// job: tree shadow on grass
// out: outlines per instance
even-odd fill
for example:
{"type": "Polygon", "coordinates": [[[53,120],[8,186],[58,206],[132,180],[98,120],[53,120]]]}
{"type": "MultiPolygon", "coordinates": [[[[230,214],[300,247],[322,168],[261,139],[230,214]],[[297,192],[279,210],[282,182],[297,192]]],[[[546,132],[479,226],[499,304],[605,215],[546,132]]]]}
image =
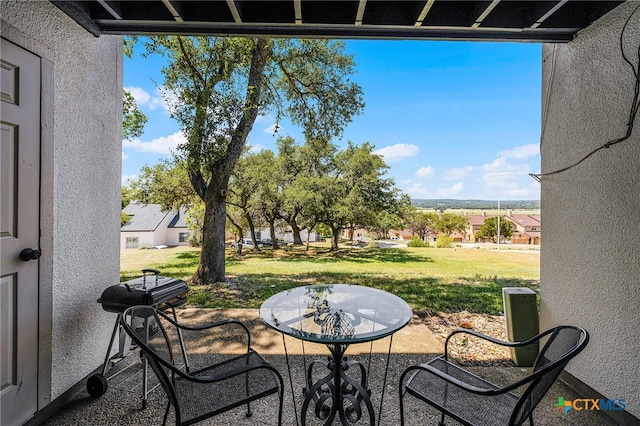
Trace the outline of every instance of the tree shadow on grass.
{"type": "Polygon", "coordinates": [[[400,297],[407,302],[418,315],[441,312],[459,312],[465,310],[471,312],[496,315],[501,314],[503,309],[502,294],[502,287],[511,287],[524,286],[537,288],[535,282],[527,282],[520,279],[500,278],[481,278],[475,277],[472,283],[466,278],[454,283],[445,282],[437,277],[419,278],[392,278],[381,275],[365,274],[352,274],[340,272],[321,272],[286,276],[271,274],[244,274],[240,276],[230,277],[227,283],[198,287],[190,295],[190,302],[199,307],[224,308],[236,307],[245,308],[258,308],[263,301],[276,293],[298,286],[318,284],[333,284],[337,283],[367,286],[387,291],[400,297]]]}
{"type": "Polygon", "coordinates": [[[315,251],[308,253],[299,251],[286,253],[288,254],[278,260],[285,262],[297,262],[301,261],[319,263],[333,263],[342,262],[365,263],[375,262],[390,263],[425,262],[433,262],[432,258],[426,256],[422,256],[402,249],[377,249],[342,249],[336,252],[326,251],[315,251]]]}
{"type": "MultiPolygon", "coordinates": [[[[175,260],[159,263],[153,263],[145,266],[145,268],[150,268],[159,270],[161,276],[180,278],[191,276],[197,267],[200,259],[200,251],[196,252],[184,252],[176,255],[175,260]]],[[[127,281],[141,276],[142,275],[141,271],[131,270],[122,270],[120,273],[120,282],[127,281]]]]}

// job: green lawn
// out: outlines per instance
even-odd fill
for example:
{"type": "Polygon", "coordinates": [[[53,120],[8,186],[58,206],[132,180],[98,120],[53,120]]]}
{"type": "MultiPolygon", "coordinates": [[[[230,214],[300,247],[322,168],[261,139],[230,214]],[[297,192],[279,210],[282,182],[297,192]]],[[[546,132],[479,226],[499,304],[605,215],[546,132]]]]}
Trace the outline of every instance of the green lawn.
{"type": "MultiPolygon", "coordinates": [[[[407,301],[416,313],[469,311],[496,315],[502,311],[502,287],[526,286],[538,291],[539,275],[539,252],[523,251],[501,251],[423,248],[385,249],[342,249],[337,253],[330,253],[325,247],[312,247],[307,253],[302,247],[274,251],[264,248],[257,254],[248,249],[241,258],[234,257],[232,250],[228,251],[226,271],[228,282],[208,286],[192,285],[189,300],[191,306],[221,308],[239,307],[246,308],[258,308],[267,297],[288,288],[317,283],[344,283],[370,286],[392,292],[407,301]]],[[[163,250],[124,250],[121,255],[121,279],[126,280],[139,276],[141,268],[157,268],[164,275],[187,279],[194,273],[199,259],[199,249],[183,247],[163,250]]]]}

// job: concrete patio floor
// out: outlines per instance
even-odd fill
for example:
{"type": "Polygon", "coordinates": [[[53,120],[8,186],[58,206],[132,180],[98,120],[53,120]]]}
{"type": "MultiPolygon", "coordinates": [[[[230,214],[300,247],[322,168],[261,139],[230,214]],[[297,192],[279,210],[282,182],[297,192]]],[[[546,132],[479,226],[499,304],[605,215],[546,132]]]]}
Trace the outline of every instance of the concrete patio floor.
{"type": "MultiPolygon", "coordinates": [[[[389,338],[374,342],[371,360],[369,361],[370,344],[352,345],[347,352],[348,357],[361,361],[366,367],[370,364],[369,385],[377,419],[376,424],[394,426],[399,424],[398,380],[402,372],[407,366],[425,361],[442,352],[442,347],[427,327],[416,320],[393,336],[392,351],[384,395],[382,395],[389,338]]],[[[161,389],[154,390],[148,397],[147,409],[141,410],[141,397],[140,380],[137,376],[127,384],[119,386],[117,382],[136,372],[136,368],[131,368],[117,378],[110,379],[108,391],[101,398],[91,398],[84,389],[69,403],[46,421],[42,425],[92,425],[161,425],[166,405],[166,396],[161,389]]],[[[236,318],[248,325],[253,339],[252,346],[281,372],[285,385],[283,425],[297,425],[302,404],[301,391],[304,379],[304,364],[301,341],[286,337],[291,374],[296,402],[294,406],[283,344],[282,335],[266,327],[259,318],[257,310],[243,309],[223,310],[185,309],[179,311],[180,319],[198,324],[225,318],[236,318]]],[[[569,400],[581,397],[564,383],[557,381],[533,413],[536,426],[590,425],[595,426],[605,426],[618,424],[602,413],[595,411],[571,411],[565,414],[554,407],[559,397],[569,400]]],[[[275,425],[277,416],[277,396],[271,396],[252,404],[253,416],[247,419],[243,408],[238,408],[200,423],[204,425],[275,425]]],[[[409,396],[405,400],[406,426],[438,425],[439,415],[437,411],[409,396]]],[[[474,367],[475,372],[497,383],[506,383],[527,374],[527,370],[519,367],[474,367]]],[[[305,343],[304,350],[307,361],[326,356],[328,352],[325,346],[305,343]]],[[[322,425],[321,421],[313,418],[313,410],[309,409],[307,425],[322,425]]],[[[139,365],[137,353],[131,353],[122,363],[132,362],[139,365]]],[[[224,344],[210,349],[214,351],[225,351],[224,344]]],[[[369,419],[364,417],[358,424],[369,425],[369,419]]],[[[173,423],[173,412],[170,413],[168,424],[173,423]]],[[[459,423],[447,419],[447,424],[454,425],[459,423]]]]}

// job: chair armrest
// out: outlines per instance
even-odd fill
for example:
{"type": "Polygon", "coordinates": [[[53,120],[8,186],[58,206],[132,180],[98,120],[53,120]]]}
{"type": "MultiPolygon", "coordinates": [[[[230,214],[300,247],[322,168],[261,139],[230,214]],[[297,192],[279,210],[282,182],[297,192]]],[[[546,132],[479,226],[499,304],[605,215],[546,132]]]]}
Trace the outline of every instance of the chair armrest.
{"type": "Polygon", "coordinates": [[[427,372],[436,376],[447,382],[474,394],[485,395],[494,395],[502,393],[495,389],[489,388],[482,388],[471,385],[440,370],[426,363],[427,364],[420,364],[411,366],[406,369],[401,378],[401,384],[405,375],[409,372],[415,370],[421,370],[427,372]]]}
{"type": "Polygon", "coordinates": [[[503,394],[513,390],[531,381],[537,377],[537,375],[530,375],[516,382],[503,387],[499,387],[483,379],[482,380],[495,387],[480,387],[474,386],[462,380],[452,376],[437,368],[427,363],[409,366],[402,375],[400,383],[404,380],[405,375],[412,370],[421,370],[434,375],[445,381],[469,392],[480,395],[490,396],[503,394]]]}
{"type": "Polygon", "coordinates": [[[175,323],[178,327],[185,330],[196,331],[200,331],[222,326],[231,325],[236,325],[242,327],[248,335],[249,333],[248,327],[240,321],[233,319],[228,319],[224,320],[218,321],[217,322],[195,325],[189,325],[181,323],[175,323]]]}
{"type": "Polygon", "coordinates": [[[261,362],[255,363],[248,364],[240,368],[229,371],[223,374],[215,375],[198,375],[200,374],[187,375],[181,374],[182,377],[190,381],[201,383],[212,383],[222,381],[248,372],[253,370],[264,369],[270,370],[272,372],[277,376],[282,389],[282,378],[277,369],[267,362],[261,362]]]}
{"type": "Polygon", "coordinates": [[[234,319],[227,319],[209,323],[194,325],[189,325],[177,322],[172,318],[162,312],[158,312],[158,314],[163,316],[167,320],[180,329],[190,331],[202,331],[219,327],[230,326],[239,326],[243,330],[246,336],[247,340],[247,349],[249,350],[251,346],[251,337],[250,332],[248,328],[245,324],[238,320],[234,319]]]}
{"type": "Polygon", "coordinates": [[[444,352],[445,359],[447,359],[448,353],[449,340],[455,335],[460,334],[468,334],[490,342],[499,345],[509,347],[519,347],[528,345],[540,339],[553,331],[553,329],[537,335],[525,341],[517,342],[513,342],[505,341],[491,337],[473,330],[467,329],[457,329],[450,333],[447,337],[445,341],[445,345],[444,352]]]}

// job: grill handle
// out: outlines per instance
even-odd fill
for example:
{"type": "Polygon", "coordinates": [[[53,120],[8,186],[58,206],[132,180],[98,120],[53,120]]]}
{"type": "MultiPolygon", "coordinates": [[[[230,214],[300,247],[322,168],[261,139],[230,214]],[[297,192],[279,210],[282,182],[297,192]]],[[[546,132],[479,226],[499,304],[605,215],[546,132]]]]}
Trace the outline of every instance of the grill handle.
{"type": "Polygon", "coordinates": [[[148,268],[146,269],[142,269],[141,271],[143,274],[143,284],[142,289],[146,289],[146,280],[147,274],[154,274],[156,279],[156,284],[157,284],[160,271],[155,269],[148,268]]]}

